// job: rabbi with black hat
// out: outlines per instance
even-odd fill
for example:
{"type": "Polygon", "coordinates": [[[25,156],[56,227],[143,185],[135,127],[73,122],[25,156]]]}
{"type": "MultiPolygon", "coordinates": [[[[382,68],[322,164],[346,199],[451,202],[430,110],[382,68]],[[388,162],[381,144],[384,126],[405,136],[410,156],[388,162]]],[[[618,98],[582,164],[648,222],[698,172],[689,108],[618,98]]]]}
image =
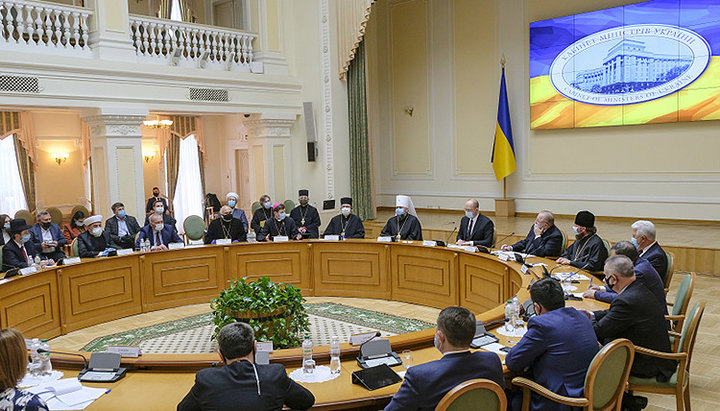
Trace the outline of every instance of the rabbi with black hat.
{"type": "Polygon", "coordinates": [[[579,211],[576,216],[575,221],[572,227],[576,239],[574,243],[565,250],[561,257],[556,260],[559,264],[570,265],[591,271],[602,271],[605,261],[609,255],[603,241],[597,234],[597,230],[594,225],[595,217],[590,211],[579,211]]]}
{"type": "Polygon", "coordinates": [[[337,235],[343,238],[359,238],[361,239],[365,237],[365,232],[363,224],[360,218],[356,215],[352,213],[352,198],[348,197],[343,197],[341,200],[341,214],[333,217],[324,232],[324,236],[331,235],[337,235]]]}
{"type": "Polygon", "coordinates": [[[290,213],[290,216],[294,221],[303,239],[315,239],[319,238],[319,229],[321,222],[319,214],[316,208],[309,204],[309,192],[306,188],[299,190],[299,205],[294,208],[290,213]]]}

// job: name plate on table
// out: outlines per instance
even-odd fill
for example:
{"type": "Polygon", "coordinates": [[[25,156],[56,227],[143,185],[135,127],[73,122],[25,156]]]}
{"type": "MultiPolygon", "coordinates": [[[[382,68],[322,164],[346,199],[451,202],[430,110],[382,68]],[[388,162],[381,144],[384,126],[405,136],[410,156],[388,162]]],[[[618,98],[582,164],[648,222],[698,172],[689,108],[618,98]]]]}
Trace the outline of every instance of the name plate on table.
{"type": "Polygon", "coordinates": [[[377,241],[380,242],[392,242],[392,237],[388,236],[379,236],[378,238],[377,236],[377,241]]]}
{"type": "Polygon", "coordinates": [[[273,242],[287,242],[289,241],[289,237],[287,236],[276,236],[274,237],[273,238],[273,242]]]}
{"type": "Polygon", "coordinates": [[[80,263],[81,261],[80,257],[67,257],[63,259],[63,265],[68,265],[80,263]]]}
{"type": "Polygon", "coordinates": [[[109,346],[106,351],[119,354],[123,357],[137,358],[142,355],[140,347],[120,346],[109,346]]]}
{"type": "Polygon", "coordinates": [[[523,274],[527,274],[529,270],[529,269],[526,265],[522,265],[521,267],[521,271],[523,274]]]}
{"type": "Polygon", "coordinates": [[[502,254],[498,254],[498,259],[502,261],[507,261],[509,260],[509,256],[507,254],[501,253],[502,254]]]}
{"type": "Polygon", "coordinates": [[[29,267],[23,268],[18,271],[20,275],[25,275],[35,273],[38,271],[36,267],[35,266],[31,266],[29,267]]]}
{"type": "Polygon", "coordinates": [[[168,245],[168,249],[171,250],[181,249],[185,247],[184,243],[169,243],[168,245]]]}
{"type": "Polygon", "coordinates": [[[272,352],[273,350],[273,341],[263,342],[258,341],[256,345],[257,345],[257,351],[261,351],[272,352]]]}
{"type": "Polygon", "coordinates": [[[132,249],[121,249],[117,250],[117,256],[122,256],[129,255],[133,254],[134,250],[132,249]]]}
{"type": "Polygon", "coordinates": [[[339,235],[325,235],[323,239],[329,241],[339,241],[340,239],[339,235]]]}
{"type": "Polygon", "coordinates": [[[427,240],[423,240],[423,245],[425,246],[429,246],[434,247],[438,244],[434,241],[427,240]]]}
{"type": "Polygon", "coordinates": [[[232,240],[230,239],[217,239],[215,243],[218,245],[230,245],[232,242],[232,240]]]}

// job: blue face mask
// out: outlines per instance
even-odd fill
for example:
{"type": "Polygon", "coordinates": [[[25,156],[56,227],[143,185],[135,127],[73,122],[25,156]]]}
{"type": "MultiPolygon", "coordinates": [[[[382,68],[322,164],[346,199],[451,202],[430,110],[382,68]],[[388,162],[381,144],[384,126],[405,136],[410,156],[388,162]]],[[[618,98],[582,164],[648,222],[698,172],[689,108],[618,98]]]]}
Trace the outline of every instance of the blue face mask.
{"type": "Polygon", "coordinates": [[[397,214],[395,215],[401,216],[405,214],[405,212],[404,208],[400,207],[397,207],[395,213],[397,214]]]}
{"type": "Polygon", "coordinates": [[[437,338],[437,332],[434,337],[434,347],[439,351],[442,353],[441,348],[440,350],[439,344],[437,338]]]}
{"type": "Polygon", "coordinates": [[[268,201],[269,202],[265,202],[264,205],[265,208],[270,209],[272,207],[272,203],[268,201]]]}
{"type": "Polygon", "coordinates": [[[8,230],[9,232],[10,228],[10,224],[5,224],[4,226],[5,230],[8,230]]]}
{"type": "Polygon", "coordinates": [[[125,217],[127,213],[126,214],[126,210],[122,210],[118,211],[118,217],[123,218],[125,217]]]}
{"type": "Polygon", "coordinates": [[[228,206],[233,207],[235,207],[236,203],[236,201],[234,200],[228,200],[228,206]]]}
{"type": "Polygon", "coordinates": [[[280,213],[278,213],[278,217],[281,221],[285,219],[286,215],[286,213],[282,212],[280,213]]]}
{"type": "Polygon", "coordinates": [[[474,217],[473,213],[469,211],[465,211],[465,216],[470,219],[472,219],[474,217]]]}
{"type": "Polygon", "coordinates": [[[572,226],[572,229],[575,235],[578,235],[579,233],[579,227],[575,226],[572,226]]]}
{"type": "Polygon", "coordinates": [[[632,236],[631,240],[630,240],[633,245],[636,249],[639,249],[639,245],[637,240],[633,237],[632,236]]]}
{"type": "Polygon", "coordinates": [[[24,234],[21,239],[21,243],[27,243],[31,238],[31,234],[24,234]]]}

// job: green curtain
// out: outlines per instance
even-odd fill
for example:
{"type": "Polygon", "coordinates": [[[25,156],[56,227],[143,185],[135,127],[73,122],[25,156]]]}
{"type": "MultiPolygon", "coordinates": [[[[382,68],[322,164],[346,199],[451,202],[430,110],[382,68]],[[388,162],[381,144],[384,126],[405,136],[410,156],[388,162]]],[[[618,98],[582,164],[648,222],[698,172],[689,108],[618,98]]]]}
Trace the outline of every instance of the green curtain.
{"type": "Polygon", "coordinates": [[[171,132],[166,151],[167,176],[168,178],[168,198],[171,204],[173,203],[178,177],[179,167],[180,145],[181,139],[175,134],[171,132]]]}
{"type": "Polygon", "coordinates": [[[17,161],[24,194],[27,204],[29,212],[34,212],[36,208],[35,187],[35,182],[34,167],[31,161],[17,136],[13,136],[16,156],[17,161]]]}
{"type": "Polygon", "coordinates": [[[373,204],[370,145],[368,135],[368,128],[366,84],[365,50],[364,41],[358,47],[354,58],[351,62],[347,74],[349,122],[350,170],[351,194],[354,202],[353,207],[356,214],[363,220],[375,218],[375,208],[373,204]]]}

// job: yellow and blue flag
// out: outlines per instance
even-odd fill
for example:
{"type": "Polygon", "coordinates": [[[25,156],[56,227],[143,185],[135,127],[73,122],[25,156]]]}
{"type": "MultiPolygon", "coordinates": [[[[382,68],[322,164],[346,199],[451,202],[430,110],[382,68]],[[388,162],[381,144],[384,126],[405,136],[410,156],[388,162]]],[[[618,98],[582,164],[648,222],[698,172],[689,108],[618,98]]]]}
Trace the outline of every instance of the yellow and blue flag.
{"type": "Polygon", "coordinates": [[[510,119],[510,115],[506,88],[505,79],[505,72],[503,66],[502,73],[496,128],[493,146],[491,161],[494,172],[498,182],[513,173],[516,169],[516,164],[510,119]]]}

